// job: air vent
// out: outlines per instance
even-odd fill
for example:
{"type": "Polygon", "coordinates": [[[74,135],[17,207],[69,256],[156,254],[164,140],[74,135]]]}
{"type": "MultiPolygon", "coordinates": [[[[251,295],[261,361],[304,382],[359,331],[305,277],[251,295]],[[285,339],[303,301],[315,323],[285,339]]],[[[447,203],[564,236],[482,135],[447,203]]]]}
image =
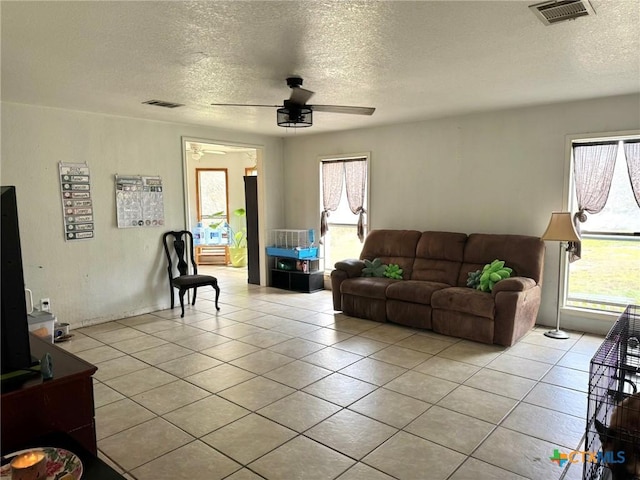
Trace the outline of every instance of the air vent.
{"type": "Polygon", "coordinates": [[[549,1],[533,5],[529,7],[545,25],[552,25],[563,21],[575,19],[581,17],[596,14],[588,0],[559,0],[557,1],[549,1]]]}
{"type": "Polygon", "coordinates": [[[151,105],[167,108],[175,108],[184,106],[184,104],[182,104],[170,102],[158,100],[149,100],[141,103],[151,105]]]}

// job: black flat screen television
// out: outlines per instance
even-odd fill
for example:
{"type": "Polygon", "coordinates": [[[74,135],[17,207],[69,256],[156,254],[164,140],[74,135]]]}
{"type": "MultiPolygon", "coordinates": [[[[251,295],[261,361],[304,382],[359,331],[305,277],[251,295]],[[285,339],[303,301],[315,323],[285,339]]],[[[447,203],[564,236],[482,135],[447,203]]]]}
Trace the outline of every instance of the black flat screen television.
{"type": "Polygon", "coordinates": [[[21,370],[28,369],[33,365],[30,350],[23,269],[18,218],[16,191],[15,186],[2,186],[0,199],[1,221],[1,295],[0,299],[1,307],[1,328],[0,332],[1,346],[1,371],[2,375],[21,370]]]}

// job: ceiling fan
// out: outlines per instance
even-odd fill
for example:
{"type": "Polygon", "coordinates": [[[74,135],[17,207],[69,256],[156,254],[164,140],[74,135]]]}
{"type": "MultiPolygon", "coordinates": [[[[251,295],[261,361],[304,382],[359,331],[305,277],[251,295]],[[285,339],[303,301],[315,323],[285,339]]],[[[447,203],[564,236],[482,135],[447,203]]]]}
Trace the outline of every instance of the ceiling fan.
{"type": "Polygon", "coordinates": [[[273,107],[277,108],[277,125],[284,127],[291,127],[295,128],[310,127],[313,123],[313,111],[336,113],[365,115],[372,115],[376,109],[372,107],[342,106],[334,105],[311,105],[306,102],[315,94],[312,91],[302,88],[303,78],[295,76],[286,79],[287,85],[292,89],[290,99],[284,100],[283,105],[262,105],[240,104],[210,104],[214,106],[273,107]]]}
{"type": "Polygon", "coordinates": [[[194,160],[199,160],[204,154],[209,153],[207,154],[225,155],[226,153],[225,151],[208,149],[197,143],[189,142],[189,150],[191,153],[191,158],[194,160]]]}

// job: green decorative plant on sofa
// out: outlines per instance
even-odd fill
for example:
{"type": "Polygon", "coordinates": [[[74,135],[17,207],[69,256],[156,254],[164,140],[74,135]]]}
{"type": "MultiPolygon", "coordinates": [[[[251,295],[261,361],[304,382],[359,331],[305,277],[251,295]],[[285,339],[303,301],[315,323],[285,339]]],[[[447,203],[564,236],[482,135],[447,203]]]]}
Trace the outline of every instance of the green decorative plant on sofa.
{"type": "Polygon", "coordinates": [[[496,283],[504,279],[509,278],[513,271],[510,267],[505,267],[505,262],[497,259],[489,264],[486,264],[481,271],[478,284],[476,288],[487,293],[492,291],[496,283]]]}
{"type": "Polygon", "coordinates": [[[367,259],[363,259],[364,267],[361,272],[362,277],[385,277],[393,279],[402,279],[403,270],[396,264],[385,265],[382,262],[378,257],[371,261],[367,259]]]}
{"type": "Polygon", "coordinates": [[[403,275],[403,269],[398,266],[400,265],[395,264],[391,264],[386,266],[386,268],[384,272],[384,276],[388,278],[394,279],[398,279],[399,280],[403,278],[402,273],[403,275]]]}
{"type": "Polygon", "coordinates": [[[367,259],[364,259],[364,267],[361,274],[364,277],[383,277],[387,267],[387,265],[382,264],[382,261],[378,258],[376,258],[371,261],[367,259]]]}
{"type": "Polygon", "coordinates": [[[360,258],[337,262],[331,276],[334,309],[351,316],[433,330],[439,333],[487,343],[493,343],[508,346],[514,344],[534,326],[540,304],[545,245],[541,238],[521,235],[479,234],[406,230],[373,230],[366,238],[360,258]],[[494,284],[491,292],[466,287],[469,273],[480,269],[499,258],[513,269],[511,276],[494,284]],[[384,264],[395,264],[403,270],[403,280],[361,276],[365,259],[372,260],[377,258],[384,264]]]}

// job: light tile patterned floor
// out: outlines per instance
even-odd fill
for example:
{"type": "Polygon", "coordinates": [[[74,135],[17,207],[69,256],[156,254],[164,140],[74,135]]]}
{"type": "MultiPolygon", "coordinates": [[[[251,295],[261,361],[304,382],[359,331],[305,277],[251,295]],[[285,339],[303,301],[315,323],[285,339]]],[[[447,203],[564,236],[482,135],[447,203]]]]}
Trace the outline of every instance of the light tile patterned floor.
{"type": "Polygon", "coordinates": [[[435,480],[548,480],[581,478],[581,464],[561,468],[549,460],[555,448],[568,453],[580,446],[584,432],[588,362],[604,338],[594,335],[572,333],[570,340],[554,340],[543,336],[544,328],[536,328],[512,348],[480,344],[394,325],[352,318],[333,311],[330,291],[302,294],[248,285],[245,271],[221,267],[205,267],[219,277],[221,312],[214,311],[212,292],[200,291],[195,307],[189,307],[181,320],[178,308],[77,329],[72,340],[59,345],[99,366],[95,379],[96,425],[100,455],[129,479],[244,480],[265,478],[274,480],[307,479],[374,480],[380,479],[435,480]]]}

